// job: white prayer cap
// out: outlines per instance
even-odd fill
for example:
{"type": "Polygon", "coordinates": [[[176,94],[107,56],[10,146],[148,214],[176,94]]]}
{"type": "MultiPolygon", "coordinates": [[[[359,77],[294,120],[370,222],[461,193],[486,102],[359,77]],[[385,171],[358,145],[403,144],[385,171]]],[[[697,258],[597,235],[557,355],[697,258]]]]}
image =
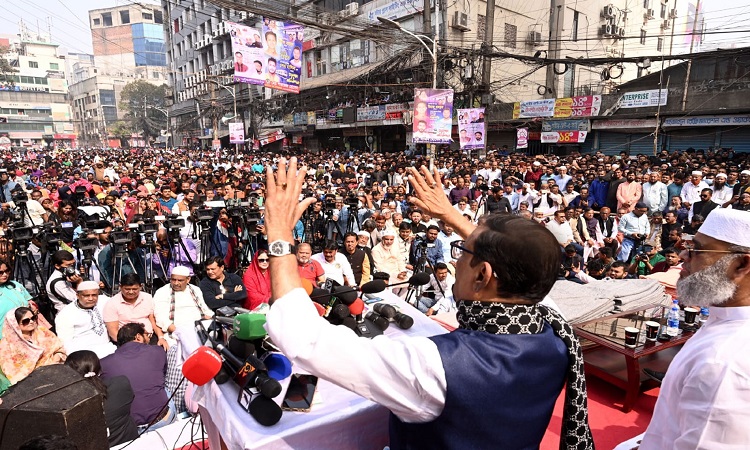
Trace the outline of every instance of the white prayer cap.
{"type": "Polygon", "coordinates": [[[366,231],[362,230],[357,233],[358,236],[366,236],[370,237],[370,233],[366,231]]]}
{"type": "Polygon", "coordinates": [[[745,247],[750,247],[750,216],[747,212],[733,209],[716,208],[706,219],[699,231],[702,234],[727,243],[745,247]]]}
{"type": "Polygon", "coordinates": [[[691,175],[696,176],[701,176],[703,175],[702,171],[698,170],[694,171],[693,172],[692,170],[691,175]]]}
{"type": "Polygon", "coordinates": [[[612,166],[611,166],[613,170],[615,170],[619,168],[620,166],[617,164],[612,164],[612,166]]]}
{"type": "Polygon", "coordinates": [[[177,266],[172,270],[172,274],[175,275],[189,277],[190,275],[190,269],[184,266],[177,266]]]}
{"type": "Polygon", "coordinates": [[[743,175],[750,175],[750,170],[744,170],[740,173],[743,175]]]}
{"type": "Polygon", "coordinates": [[[534,161],[533,164],[533,166],[541,166],[541,163],[538,161],[534,161]]]}
{"type": "Polygon", "coordinates": [[[393,230],[389,229],[387,229],[382,233],[382,237],[390,236],[391,237],[395,237],[396,235],[396,234],[393,230]]]}
{"type": "Polygon", "coordinates": [[[728,176],[724,173],[717,173],[719,174],[715,175],[715,178],[719,178],[722,177],[726,179],[727,177],[728,176]]]}
{"type": "Polygon", "coordinates": [[[92,290],[96,290],[98,291],[100,287],[98,283],[94,281],[82,281],[77,287],[77,291],[79,292],[92,290]]]}

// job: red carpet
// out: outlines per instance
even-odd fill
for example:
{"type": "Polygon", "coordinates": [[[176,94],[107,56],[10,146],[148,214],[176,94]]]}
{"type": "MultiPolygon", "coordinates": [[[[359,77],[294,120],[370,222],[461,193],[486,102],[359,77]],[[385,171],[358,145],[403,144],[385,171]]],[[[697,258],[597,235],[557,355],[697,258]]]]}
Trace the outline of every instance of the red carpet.
{"type": "MultiPolygon", "coordinates": [[[[632,411],[626,414],[621,409],[625,395],[623,391],[594,377],[587,376],[589,420],[597,450],[610,450],[620,443],[644,432],[651,418],[659,389],[657,388],[641,393],[632,411]]],[[[559,444],[560,432],[564,394],[560,394],[549,427],[540,447],[541,450],[558,450],[559,444]]]]}

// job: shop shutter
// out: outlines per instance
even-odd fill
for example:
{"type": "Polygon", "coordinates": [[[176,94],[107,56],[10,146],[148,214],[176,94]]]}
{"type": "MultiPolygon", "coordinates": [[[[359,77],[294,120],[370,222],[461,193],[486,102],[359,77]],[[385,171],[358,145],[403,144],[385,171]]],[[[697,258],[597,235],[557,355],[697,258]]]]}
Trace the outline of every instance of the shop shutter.
{"type": "Polygon", "coordinates": [[[746,127],[741,127],[743,128],[723,129],[720,133],[720,148],[732,148],[736,152],[750,152],[750,128],[746,127]]]}
{"type": "Polygon", "coordinates": [[[698,127],[687,130],[675,130],[667,132],[668,138],[668,151],[684,150],[691,148],[698,150],[707,150],[711,147],[715,147],[716,135],[716,129],[707,127],[698,127]]]}
{"type": "Polygon", "coordinates": [[[607,155],[616,155],[623,151],[628,151],[628,133],[619,133],[607,130],[598,130],[598,150],[607,155]]]}

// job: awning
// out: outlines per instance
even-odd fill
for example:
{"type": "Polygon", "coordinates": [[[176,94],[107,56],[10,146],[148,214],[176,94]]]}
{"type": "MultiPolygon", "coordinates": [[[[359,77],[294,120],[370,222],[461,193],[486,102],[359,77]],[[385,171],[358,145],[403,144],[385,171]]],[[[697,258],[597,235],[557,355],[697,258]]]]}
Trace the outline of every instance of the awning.
{"type": "Polygon", "coordinates": [[[42,139],[43,132],[41,131],[33,132],[35,131],[27,131],[25,132],[9,132],[9,137],[12,139],[42,139]]]}

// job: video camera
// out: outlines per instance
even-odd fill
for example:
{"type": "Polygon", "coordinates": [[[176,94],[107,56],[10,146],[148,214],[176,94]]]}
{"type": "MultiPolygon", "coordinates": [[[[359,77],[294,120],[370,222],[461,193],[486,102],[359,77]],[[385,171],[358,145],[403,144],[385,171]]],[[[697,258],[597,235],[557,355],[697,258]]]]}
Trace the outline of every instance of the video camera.
{"type": "Polygon", "coordinates": [[[116,228],[110,233],[109,238],[109,242],[114,245],[118,245],[123,246],[129,244],[133,240],[133,236],[132,232],[128,229],[120,228],[116,228]]]}
{"type": "Polygon", "coordinates": [[[83,252],[90,251],[97,249],[99,244],[97,238],[79,237],[73,241],[73,247],[83,252]]]}

